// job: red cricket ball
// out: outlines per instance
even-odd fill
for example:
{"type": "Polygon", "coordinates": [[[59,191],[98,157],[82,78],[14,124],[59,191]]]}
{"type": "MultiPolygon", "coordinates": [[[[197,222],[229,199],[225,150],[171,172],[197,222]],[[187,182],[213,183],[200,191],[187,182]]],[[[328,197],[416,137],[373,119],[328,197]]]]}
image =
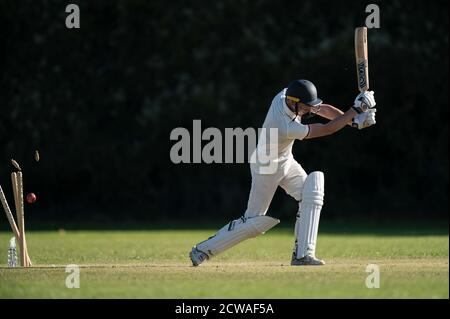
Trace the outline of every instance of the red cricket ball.
{"type": "Polygon", "coordinates": [[[35,194],[33,193],[29,193],[26,197],[27,202],[30,203],[30,204],[35,202],[37,198],[35,194]]]}

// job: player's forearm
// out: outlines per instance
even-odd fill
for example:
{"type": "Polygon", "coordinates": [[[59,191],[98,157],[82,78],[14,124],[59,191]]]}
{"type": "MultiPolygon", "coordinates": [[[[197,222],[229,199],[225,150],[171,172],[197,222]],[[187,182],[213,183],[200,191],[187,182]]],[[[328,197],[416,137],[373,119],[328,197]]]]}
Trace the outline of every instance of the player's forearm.
{"type": "Polygon", "coordinates": [[[348,111],[325,124],[319,124],[321,123],[313,124],[309,124],[309,132],[306,138],[313,138],[330,135],[340,130],[341,129],[356,116],[357,112],[352,108],[348,110],[348,111]]]}
{"type": "MultiPolygon", "coordinates": [[[[320,107],[319,111],[316,114],[324,118],[331,120],[333,120],[338,117],[344,114],[344,112],[337,108],[331,105],[327,104],[321,104],[320,107]]],[[[346,124],[351,125],[352,125],[352,119],[346,124]]]]}
{"type": "Polygon", "coordinates": [[[326,124],[324,124],[325,132],[329,135],[334,133],[338,131],[344,127],[349,123],[351,123],[353,118],[357,115],[356,111],[352,109],[349,109],[348,111],[340,115],[326,124]]]}
{"type": "Polygon", "coordinates": [[[319,110],[316,114],[322,117],[327,119],[332,120],[345,113],[331,105],[327,104],[321,104],[319,110]]]}

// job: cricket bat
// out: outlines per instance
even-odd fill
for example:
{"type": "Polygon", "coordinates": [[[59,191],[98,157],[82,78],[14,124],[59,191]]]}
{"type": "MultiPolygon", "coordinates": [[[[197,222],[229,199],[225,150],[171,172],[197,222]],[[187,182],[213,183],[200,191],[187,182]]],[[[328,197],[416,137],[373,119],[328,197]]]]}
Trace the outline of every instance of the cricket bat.
{"type": "Polygon", "coordinates": [[[355,52],[356,62],[357,78],[358,88],[360,92],[368,91],[369,87],[368,64],[368,52],[367,31],[367,27],[359,27],[355,29],[355,52]]]}

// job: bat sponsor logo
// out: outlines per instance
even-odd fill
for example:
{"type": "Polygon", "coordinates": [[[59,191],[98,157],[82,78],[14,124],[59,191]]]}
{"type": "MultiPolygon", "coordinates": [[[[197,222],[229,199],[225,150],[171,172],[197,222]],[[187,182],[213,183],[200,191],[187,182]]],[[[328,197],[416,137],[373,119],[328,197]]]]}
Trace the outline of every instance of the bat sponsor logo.
{"type": "Polygon", "coordinates": [[[358,64],[358,84],[360,88],[362,88],[366,87],[367,83],[366,82],[366,78],[365,69],[366,63],[367,62],[363,61],[359,63],[358,64]]]}

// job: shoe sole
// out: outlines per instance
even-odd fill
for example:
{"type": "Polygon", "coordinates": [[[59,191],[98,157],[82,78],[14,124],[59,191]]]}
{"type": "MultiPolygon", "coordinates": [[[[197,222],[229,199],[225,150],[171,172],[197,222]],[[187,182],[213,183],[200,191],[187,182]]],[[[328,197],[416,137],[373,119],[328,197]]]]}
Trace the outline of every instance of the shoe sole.
{"type": "Polygon", "coordinates": [[[309,263],[299,264],[295,264],[291,263],[291,266],[323,266],[326,264],[317,264],[309,263]]]}
{"type": "Polygon", "coordinates": [[[190,258],[193,266],[195,267],[199,266],[199,264],[195,262],[194,261],[192,252],[190,252],[189,255],[190,258]]]}
{"type": "Polygon", "coordinates": [[[291,261],[291,266],[321,266],[325,265],[325,262],[320,260],[321,261],[317,260],[314,262],[303,262],[301,261],[297,262],[291,261]]]}

